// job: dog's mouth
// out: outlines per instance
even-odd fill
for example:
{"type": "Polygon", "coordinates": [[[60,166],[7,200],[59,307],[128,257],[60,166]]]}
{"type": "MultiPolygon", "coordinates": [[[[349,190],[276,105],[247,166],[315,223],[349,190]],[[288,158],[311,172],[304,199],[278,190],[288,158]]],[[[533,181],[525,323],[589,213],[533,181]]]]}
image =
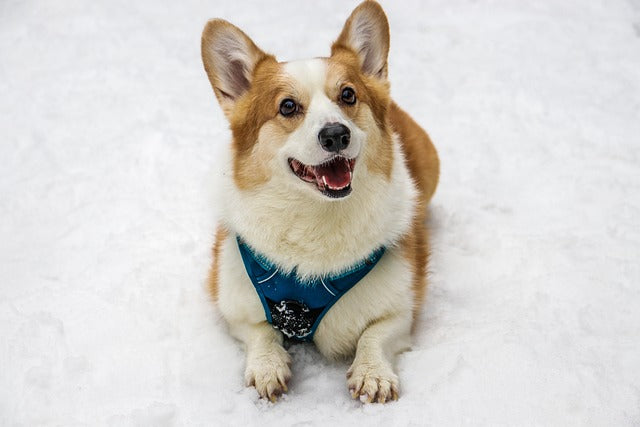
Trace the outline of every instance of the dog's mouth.
{"type": "Polygon", "coordinates": [[[314,166],[305,164],[293,158],[288,159],[289,165],[294,174],[303,181],[310,183],[314,183],[319,191],[326,196],[333,198],[340,198],[345,197],[350,194],[353,171],[356,159],[348,159],[340,156],[336,156],[326,162],[314,166]]]}

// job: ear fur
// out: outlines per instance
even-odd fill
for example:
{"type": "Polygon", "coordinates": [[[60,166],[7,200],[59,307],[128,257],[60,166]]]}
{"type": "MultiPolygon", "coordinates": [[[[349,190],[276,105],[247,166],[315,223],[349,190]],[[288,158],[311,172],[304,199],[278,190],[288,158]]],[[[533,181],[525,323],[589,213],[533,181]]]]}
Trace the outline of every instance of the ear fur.
{"type": "Polygon", "coordinates": [[[355,9],[347,20],[340,35],[332,46],[332,53],[341,48],[346,48],[351,50],[359,57],[361,66],[364,73],[383,79],[387,79],[387,60],[390,42],[389,29],[387,18],[382,8],[377,2],[369,0],[363,2],[355,9]]]}
{"type": "Polygon", "coordinates": [[[230,118],[234,107],[237,100],[248,91],[251,85],[254,71],[259,62],[272,56],[267,54],[257,47],[249,37],[237,27],[222,19],[214,19],[207,22],[202,34],[201,45],[201,51],[204,67],[217,98],[226,116],[230,118]]]}

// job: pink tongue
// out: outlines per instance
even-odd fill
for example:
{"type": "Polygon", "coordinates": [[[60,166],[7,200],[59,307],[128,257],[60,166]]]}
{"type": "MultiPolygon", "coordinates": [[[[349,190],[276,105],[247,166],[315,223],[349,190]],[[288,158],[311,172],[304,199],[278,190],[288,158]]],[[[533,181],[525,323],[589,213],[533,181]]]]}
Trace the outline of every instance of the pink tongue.
{"type": "Polygon", "coordinates": [[[340,189],[346,187],[351,182],[351,173],[347,159],[338,159],[328,164],[314,167],[319,186],[322,185],[323,181],[326,182],[327,186],[333,189],[340,189]]]}

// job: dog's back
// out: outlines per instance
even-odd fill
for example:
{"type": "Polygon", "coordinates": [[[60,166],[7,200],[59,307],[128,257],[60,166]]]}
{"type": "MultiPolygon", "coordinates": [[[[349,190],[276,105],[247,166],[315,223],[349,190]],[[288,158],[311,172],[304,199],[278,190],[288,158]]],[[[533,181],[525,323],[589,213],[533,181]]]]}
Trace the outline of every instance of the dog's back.
{"type": "Polygon", "coordinates": [[[411,174],[417,185],[420,195],[421,203],[425,206],[434,194],[438,183],[439,175],[439,159],[435,148],[430,138],[423,128],[419,125],[403,110],[394,102],[391,102],[391,106],[389,116],[394,131],[398,133],[411,174]]]}

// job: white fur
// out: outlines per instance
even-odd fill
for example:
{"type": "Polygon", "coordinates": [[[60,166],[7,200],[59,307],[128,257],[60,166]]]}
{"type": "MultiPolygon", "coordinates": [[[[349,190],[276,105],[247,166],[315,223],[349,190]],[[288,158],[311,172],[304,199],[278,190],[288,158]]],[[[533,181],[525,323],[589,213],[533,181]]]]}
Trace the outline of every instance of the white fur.
{"type": "Polygon", "coordinates": [[[297,189],[299,179],[288,170],[288,165],[279,165],[280,172],[275,172],[271,180],[258,190],[250,191],[238,191],[233,182],[231,172],[223,174],[227,184],[222,188],[222,218],[228,227],[242,236],[258,251],[280,266],[283,271],[290,271],[297,266],[300,276],[314,276],[340,272],[367,256],[376,248],[382,245],[391,245],[407,232],[413,218],[416,190],[408,172],[398,143],[395,141],[392,179],[388,183],[383,176],[370,174],[362,165],[357,165],[352,184],[353,192],[349,197],[332,202],[327,201],[313,188],[297,189]]]}

